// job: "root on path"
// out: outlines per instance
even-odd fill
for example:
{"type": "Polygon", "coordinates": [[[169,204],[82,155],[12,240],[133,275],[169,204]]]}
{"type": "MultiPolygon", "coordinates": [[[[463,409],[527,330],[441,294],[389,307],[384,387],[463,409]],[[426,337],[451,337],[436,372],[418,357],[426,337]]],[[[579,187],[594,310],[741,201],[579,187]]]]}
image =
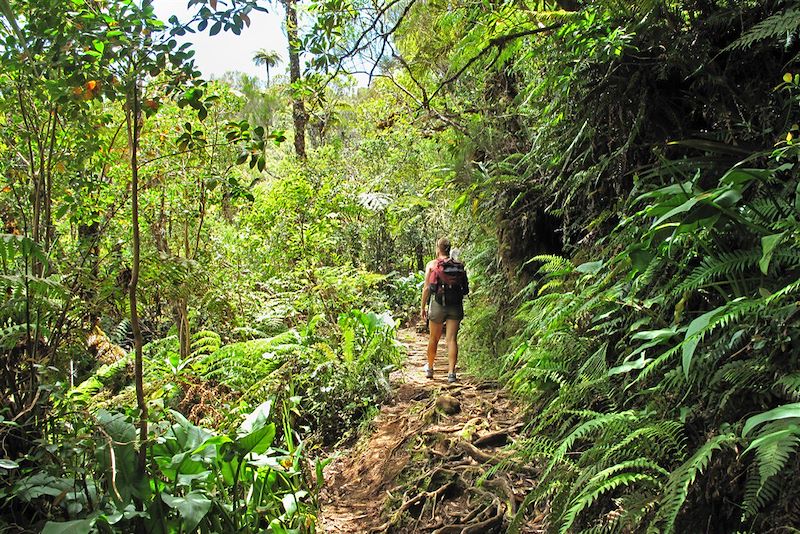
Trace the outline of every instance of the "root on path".
{"type": "MultiPolygon", "coordinates": [[[[409,351],[406,366],[391,376],[397,392],[391,404],[384,406],[372,425],[373,431],[353,448],[344,452],[325,469],[326,486],[322,495],[321,531],[328,533],[407,533],[420,532],[442,534],[503,533],[524,498],[534,486],[536,474],[521,466],[510,455],[510,448],[523,426],[518,411],[494,382],[474,383],[463,375],[457,384],[448,384],[442,345],[437,360],[440,366],[433,380],[426,379],[423,372],[427,340],[411,330],[402,330],[399,335],[409,351]]],[[[542,513],[534,513],[535,519],[526,522],[520,530],[525,533],[542,532],[542,513]]]]}

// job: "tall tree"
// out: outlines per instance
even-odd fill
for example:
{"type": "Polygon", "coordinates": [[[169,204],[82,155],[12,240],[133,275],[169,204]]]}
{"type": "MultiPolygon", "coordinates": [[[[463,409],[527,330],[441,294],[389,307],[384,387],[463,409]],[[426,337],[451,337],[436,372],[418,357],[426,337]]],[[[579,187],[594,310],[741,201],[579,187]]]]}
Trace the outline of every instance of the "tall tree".
{"type": "Polygon", "coordinates": [[[299,85],[301,81],[300,68],[300,42],[298,34],[297,13],[296,6],[297,0],[283,0],[286,11],[286,24],[290,69],[290,79],[292,90],[292,97],[293,119],[295,135],[294,140],[295,152],[301,160],[306,160],[305,137],[305,130],[307,119],[304,103],[299,85]]]}
{"type": "Polygon", "coordinates": [[[268,51],[265,49],[260,49],[254,54],[253,60],[256,66],[265,66],[267,74],[267,86],[270,87],[270,68],[277,66],[281,61],[280,55],[275,51],[268,51]]]}

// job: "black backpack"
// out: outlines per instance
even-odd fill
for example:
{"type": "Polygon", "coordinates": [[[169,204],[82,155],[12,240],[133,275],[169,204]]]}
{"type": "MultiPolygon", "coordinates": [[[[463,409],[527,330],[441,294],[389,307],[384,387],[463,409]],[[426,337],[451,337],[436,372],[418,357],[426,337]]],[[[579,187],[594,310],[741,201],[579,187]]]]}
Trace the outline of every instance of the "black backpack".
{"type": "Polygon", "coordinates": [[[464,264],[451,258],[438,260],[430,275],[430,290],[438,304],[442,305],[455,304],[461,304],[463,297],[469,293],[469,287],[468,280],[464,264]]]}

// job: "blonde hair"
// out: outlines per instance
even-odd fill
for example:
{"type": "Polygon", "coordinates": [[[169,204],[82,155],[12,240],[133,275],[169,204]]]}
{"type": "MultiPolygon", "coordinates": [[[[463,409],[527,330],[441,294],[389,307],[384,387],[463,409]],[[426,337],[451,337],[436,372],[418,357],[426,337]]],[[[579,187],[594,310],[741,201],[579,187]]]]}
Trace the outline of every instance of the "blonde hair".
{"type": "Polygon", "coordinates": [[[449,257],[451,249],[451,244],[448,238],[442,236],[437,242],[437,250],[443,253],[449,257]]]}

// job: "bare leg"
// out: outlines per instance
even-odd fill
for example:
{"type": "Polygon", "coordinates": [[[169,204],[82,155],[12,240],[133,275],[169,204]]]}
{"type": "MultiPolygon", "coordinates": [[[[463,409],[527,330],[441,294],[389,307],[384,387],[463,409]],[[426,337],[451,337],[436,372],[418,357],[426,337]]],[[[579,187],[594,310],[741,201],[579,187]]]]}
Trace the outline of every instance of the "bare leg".
{"type": "Polygon", "coordinates": [[[428,345],[427,358],[429,369],[433,369],[434,362],[438,348],[438,344],[442,334],[443,323],[437,323],[431,320],[429,324],[430,332],[430,336],[428,345]]]}
{"type": "Polygon", "coordinates": [[[447,349],[448,353],[449,373],[455,373],[455,368],[457,363],[458,351],[457,335],[460,324],[460,320],[454,319],[447,319],[446,336],[447,349]]]}

